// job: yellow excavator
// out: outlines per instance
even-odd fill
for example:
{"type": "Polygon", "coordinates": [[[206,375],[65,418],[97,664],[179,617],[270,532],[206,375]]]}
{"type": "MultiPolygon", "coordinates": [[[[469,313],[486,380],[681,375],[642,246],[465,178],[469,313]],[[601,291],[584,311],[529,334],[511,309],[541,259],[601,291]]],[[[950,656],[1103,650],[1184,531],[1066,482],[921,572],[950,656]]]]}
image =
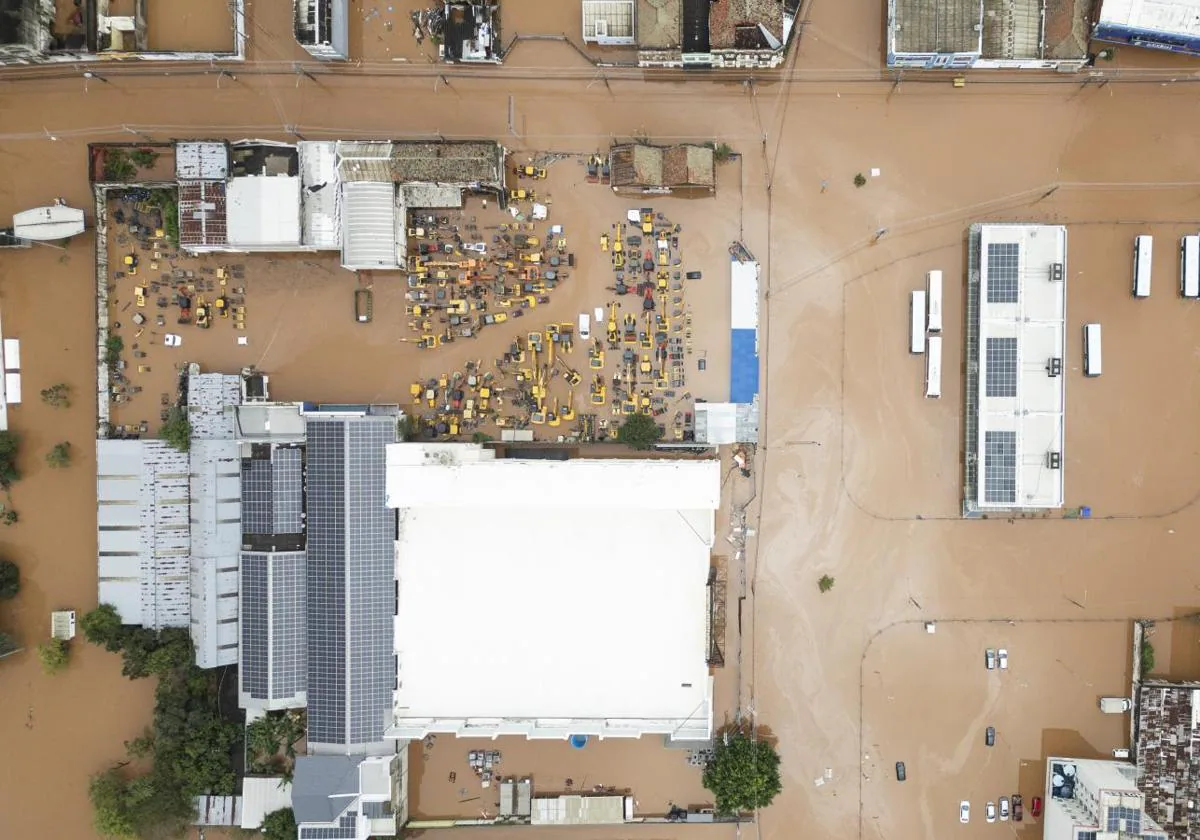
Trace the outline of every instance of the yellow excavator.
{"type": "Polygon", "coordinates": [[[559,415],[559,402],[557,397],[555,397],[553,407],[547,415],[547,425],[554,427],[558,427],[561,423],[561,419],[559,415]]]}
{"type": "Polygon", "coordinates": [[[566,422],[570,422],[574,420],[576,416],[574,405],[574,387],[569,390],[568,398],[564,407],[559,415],[559,419],[566,422]]]}

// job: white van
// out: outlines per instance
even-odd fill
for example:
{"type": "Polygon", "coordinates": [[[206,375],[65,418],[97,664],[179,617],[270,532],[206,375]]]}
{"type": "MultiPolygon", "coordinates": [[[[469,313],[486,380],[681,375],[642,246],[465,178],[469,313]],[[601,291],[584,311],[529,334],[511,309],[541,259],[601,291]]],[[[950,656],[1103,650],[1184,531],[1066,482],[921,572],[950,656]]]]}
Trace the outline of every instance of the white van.
{"type": "Polygon", "coordinates": [[[1146,298],[1150,296],[1151,286],[1152,254],[1153,240],[1152,236],[1146,235],[1135,236],[1133,251],[1133,274],[1132,293],[1135,298],[1146,298]]]}
{"type": "Polygon", "coordinates": [[[1130,750],[1127,748],[1116,748],[1111,751],[1113,759],[1122,760],[1128,760],[1130,757],[1130,750]]]}
{"type": "Polygon", "coordinates": [[[938,336],[929,336],[926,357],[926,375],[925,398],[940,398],[941,394],[942,337],[938,336]]]}
{"type": "Polygon", "coordinates": [[[586,313],[580,313],[578,320],[578,334],[580,340],[585,341],[590,340],[590,330],[591,316],[586,313]]]}
{"type": "Polygon", "coordinates": [[[1094,377],[1101,376],[1102,369],[1101,325],[1096,323],[1084,324],[1083,333],[1083,349],[1084,371],[1085,376],[1094,377]]]}
{"type": "Polygon", "coordinates": [[[920,354],[924,352],[925,346],[926,318],[926,293],[921,290],[911,291],[910,310],[910,354],[920,354]]]}
{"type": "Polygon", "coordinates": [[[1120,714],[1130,711],[1132,707],[1132,702],[1130,698],[1126,697],[1100,697],[1099,702],[1100,709],[1103,713],[1114,714],[1120,714]]]}
{"type": "Polygon", "coordinates": [[[1181,237],[1180,254],[1180,295],[1185,298],[1200,298],[1200,235],[1189,235],[1181,237]]]}
{"type": "Polygon", "coordinates": [[[927,273],[928,307],[928,331],[940,334],[942,330],[942,270],[932,270],[927,273]]]}

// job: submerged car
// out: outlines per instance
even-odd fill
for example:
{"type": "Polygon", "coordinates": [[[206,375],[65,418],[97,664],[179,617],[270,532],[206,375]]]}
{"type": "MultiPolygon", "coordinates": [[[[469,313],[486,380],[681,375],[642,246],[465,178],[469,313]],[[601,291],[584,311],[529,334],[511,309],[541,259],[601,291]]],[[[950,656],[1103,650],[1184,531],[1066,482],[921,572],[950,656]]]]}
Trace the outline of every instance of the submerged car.
{"type": "Polygon", "coordinates": [[[1015,822],[1019,822],[1023,820],[1023,800],[1021,794],[1012,794],[1012,817],[1015,822]]]}
{"type": "Polygon", "coordinates": [[[1034,817],[1040,817],[1042,810],[1042,798],[1039,796],[1035,796],[1031,802],[1031,815],[1034,817]]]}
{"type": "Polygon", "coordinates": [[[997,811],[995,802],[987,801],[985,809],[985,815],[987,823],[993,823],[996,821],[997,811]]]}
{"type": "Polygon", "coordinates": [[[997,659],[996,658],[996,652],[994,649],[988,648],[985,653],[985,663],[988,670],[992,670],[996,668],[997,659]]]}
{"type": "Polygon", "coordinates": [[[965,824],[969,822],[970,816],[970,803],[966,800],[960,801],[960,810],[959,814],[960,822],[965,824]]]}
{"type": "Polygon", "coordinates": [[[999,817],[1001,821],[1007,821],[1010,816],[1010,805],[1008,797],[1001,797],[999,800],[999,817]]]}
{"type": "Polygon", "coordinates": [[[993,747],[995,743],[995,728],[992,726],[988,726],[985,732],[985,744],[989,747],[993,747]]]}
{"type": "Polygon", "coordinates": [[[895,769],[897,781],[902,782],[906,781],[906,767],[904,761],[897,761],[895,765],[895,769]]]}
{"type": "Polygon", "coordinates": [[[998,652],[998,658],[999,668],[1003,670],[1008,670],[1008,653],[1007,649],[1000,648],[998,652]]]}

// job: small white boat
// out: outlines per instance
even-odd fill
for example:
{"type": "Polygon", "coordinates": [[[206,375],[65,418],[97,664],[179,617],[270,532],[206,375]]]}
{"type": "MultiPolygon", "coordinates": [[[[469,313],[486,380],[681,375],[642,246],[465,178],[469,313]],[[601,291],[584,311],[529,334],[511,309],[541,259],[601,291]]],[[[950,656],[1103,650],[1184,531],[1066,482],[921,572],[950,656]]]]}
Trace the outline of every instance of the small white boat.
{"type": "Polygon", "coordinates": [[[49,206],[35,208],[17,213],[13,217],[13,235],[18,238],[39,241],[54,241],[81,234],[85,228],[84,211],[61,204],[49,206]]]}

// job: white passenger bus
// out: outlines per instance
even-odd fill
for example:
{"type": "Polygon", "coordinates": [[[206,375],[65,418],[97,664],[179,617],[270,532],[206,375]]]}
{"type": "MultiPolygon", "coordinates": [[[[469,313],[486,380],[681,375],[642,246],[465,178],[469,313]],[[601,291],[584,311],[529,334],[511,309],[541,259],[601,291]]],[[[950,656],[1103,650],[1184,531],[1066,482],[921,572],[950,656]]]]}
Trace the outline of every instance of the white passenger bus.
{"type": "Polygon", "coordinates": [[[1183,298],[1200,298],[1200,236],[1196,235],[1182,236],[1180,248],[1180,293],[1183,298]]]}
{"type": "Polygon", "coordinates": [[[1084,375],[1091,377],[1101,376],[1102,369],[1101,325],[1096,323],[1084,324],[1083,333],[1084,357],[1084,375]]]}
{"type": "Polygon", "coordinates": [[[1145,234],[1135,237],[1133,252],[1133,274],[1132,293],[1134,297],[1145,298],[1150,296],[1151,286],[1152,252],[1153,237],[1145,234]]]}
{"type": "Polygon", "coordinates": [[[925,398],[939,398],[941,394],[942,339],[940,336],[929,336],[926,357],[926,371],[925,398]]]}
{"type": "Polygon", "coordinates": [[[932,270],[927,273],[928,301],[928,331],[940,334],[942,330],[942,272],[938,270],[932,270]]]}
{"type": "Polygon", "coordinates": [[[926,325],[926,293],[921,290],[911,291],[910,314],[910,353],[915,354],[924,353],[926,325]]]}

